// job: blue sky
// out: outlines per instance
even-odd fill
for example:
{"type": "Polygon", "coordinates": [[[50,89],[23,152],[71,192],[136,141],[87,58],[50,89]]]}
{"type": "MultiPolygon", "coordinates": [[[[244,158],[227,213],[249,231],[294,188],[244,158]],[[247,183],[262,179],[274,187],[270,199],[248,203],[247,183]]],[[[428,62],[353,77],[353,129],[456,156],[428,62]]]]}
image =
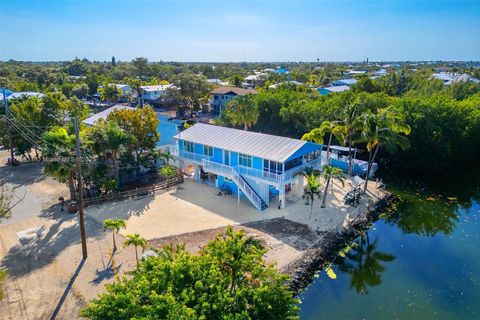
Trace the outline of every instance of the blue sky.
{"type": "Polygon", "coordinates": [[[102,61],[109,60],[113,55],[119,60],[130,60],[139,55],[154,61],[313,61],[318,58],[322,61],[339,61],[390,60],[480,60],[480,1],[285,1],[201,1],[125,1],[119,0],[85,1],[16,1],[0,0],[0,59],[32,60],[37,61],[60,60],[70,60],[76,57],[102,61]]]}

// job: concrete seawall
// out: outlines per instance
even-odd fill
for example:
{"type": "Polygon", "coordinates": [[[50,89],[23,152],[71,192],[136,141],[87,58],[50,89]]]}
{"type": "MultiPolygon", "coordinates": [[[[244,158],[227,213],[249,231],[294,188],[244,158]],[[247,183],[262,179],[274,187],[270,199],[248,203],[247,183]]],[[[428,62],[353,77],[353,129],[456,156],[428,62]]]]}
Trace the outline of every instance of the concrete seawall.
{"type": "Polygon", "coordinates": [[[288,284],[293,291],[297,294],[305,287],[312,282],[314,275],[332,262],[335,258],[340,250],[347,244],[354,240],[362,233],[369,229],[382,213],[392,210],[399,199],[396,195],[389,193],[385,193],[382,198],[378,199],[374,204],[365,208],[355,219],[351,220],[347,224],[339,225],[326,233],[317,241],[304,251],[302,255],[290,263],[280,270],[283,273],[289,274],[291,278],[288,284]]]}

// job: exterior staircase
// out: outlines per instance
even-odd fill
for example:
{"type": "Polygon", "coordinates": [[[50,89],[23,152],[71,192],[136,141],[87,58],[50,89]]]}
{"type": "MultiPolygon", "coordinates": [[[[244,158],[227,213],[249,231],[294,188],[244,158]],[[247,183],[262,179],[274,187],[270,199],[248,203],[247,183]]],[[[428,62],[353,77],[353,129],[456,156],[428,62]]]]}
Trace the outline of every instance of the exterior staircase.
{"type": "Polygon", "coordinates": [[[268,208],[268,205],[249,184],[234,167],[229,166],[207,160],[203,160],[202,164],[205,170],[213,173],[221,175],[233,180],[236,184],[240,190],[252,203],[260,212],[268,208]]]}

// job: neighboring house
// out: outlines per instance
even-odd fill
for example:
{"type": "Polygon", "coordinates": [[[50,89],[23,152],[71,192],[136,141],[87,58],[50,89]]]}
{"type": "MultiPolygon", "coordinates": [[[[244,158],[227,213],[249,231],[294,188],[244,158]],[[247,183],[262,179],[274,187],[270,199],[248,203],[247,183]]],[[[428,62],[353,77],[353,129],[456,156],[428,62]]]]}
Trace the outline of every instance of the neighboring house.
{"type": "Polygon", "coordinates": [[[207,82],[211,84],[216,84],[222,86],[228,86],[228,82],[223,81],[219,79],[207,79],[207,82]]]}
{"type": "Polygon", "coordinates": [[[171,83],[166,85],[157,85],[141,86],[142,92],[141,98],[146,102],[150,102],[150,103],[154,102],[159,103],[162,98],[163,97],[164,97],[166,93],[168,88],[172,87],[171,83]]]}
{"type": "Polygon", "coordinates": [[[13,94],[14,93],[10,90],[5,88],[0,88],[0,104],[4,105],[4,91],[5,93],[5,99],[8,99],[9,96],[13,94]]]}
{"type": "MultiPolygon", "coordinates": [[[[42,98],[46,95],[42,94],[44,93],[27,91],[25,92],[13,92],[9,90],[6,90],[6,100],[9,100],[21,98],[26,98],[35,96],[41,98],[42,98]]],[[[3,93],[1,89],[0,90],[0,99],[3,104],[3,93]]]]}
{"type": "Polygon", "coordinates": [[[302,82],[294,81],[287,81],[283,82],[270,85],[269,86],[270,89],[274,89],[280,86],[285,85],[291,84],[294,85],[303,85],[303,83],[302,82]]]}
{"type": "Polygon", "coordinates": [[[350,79],[345,79],[337,80],[332,83],[332,86],[349,86],[356,83],[357,81],[357,80],[352,78],[350,79]]]}
{"type": "Polygon", "coordinates": [[[459,75],[454,73],[434,73],[431,77],[440,80],[444,82],[444,85],[450,85],[454,83],[465,82],[480,83],[480,80],[473,77],[469,75],[464,73],[459,75]]]}
{"type": "Polygon", "coordinates": [[[350,70],[349,73],[351,75],[364,74],[367,72],[364,70],[350,70]]]}
{"type": "Polygon", "coordinates": [[[286,68],[279,68],[273,71],[276,73],[279,74],[288,74],[289,72],[290,71],[286,68]]]}
{"type": "Polygon", "coordinates": [[[350,87],[345,85],[341,85],[337,86],[333,86],[320,88],[317,90],[321,95],[326,95],[332,93],[336,93],[345,91],[350,90],[350,87]]]}
{"type": "Polygon", "coordinates": [[[380,69],[376,71],[372,72],[372,75],[376,77],[387,75],[388,71],[387,73],[387,70],[382,68],[383,69],[380,69]]]}
{"type": "Polygon", "coordinates": [[[445,82],[445,85],[450,85],[454,83],[465,82],[469,82],[476,83],[476,84],[480,83],[480,80],[473,77],[467,74],[460,74],[462,75],[455,76],[452,80],[445,82]]]}
{"type": "Polygon", "coordinates": [[[211,101],[211,107],[216,114],[220,114],[221,112],[228,102],[236,96],[240,95],[253,94],[257,94],[257,91],[253,89],[247,89],[235,87],[229,87],[224,86],[214,89],[212,92],[213,97],[211,101]]]}
{"type": "Polygon", "coordinates": [[[107,109],[93,115],[86,119],[82,121],[82,123],[88,126],[92,126],[101,119],[106,120],[109,114],[116,110],[122,110],[124,109],[135,110],[135,108],[129,107],[121,104],[117,104],[107,109]]]}
{"type": "Polygon", "coordinates": [[[445,83],[444,84],[454,79],[454,75],[453,74],[445,73],[435,73],[431,75],[433,76],[432,77],[436,79],[441,80],[445,83]]]}
{"type": "Polygon", "coordinates": [[[286,201],[286,194],[292,191],[299,195],[303,194],[303,176],[297,175],[307,167],[320,168],[321,162],[321,145],[315,143],[289,138],[211,125],[198,123],[175,136],[177,143],[172,146],[170,151],[178,158],[181,171],[188,165],[194,165],[194,180],[199,181],[208,180],[214,182],[216,187],[223,189],[228,186],[237,197],[239,202],[242,195],[246,197],[258,210],[263,211],[271,204],[284,208],[286,201]]]}
{"type": "Polygon", "coordinates": [[[267,79],[268,75],[264,73],[258,72],[256,73],[248,76],[244,78],[244,81],[246,82],[242,83],[242,85],[243,87],[248,89],[249,88],[253,89],[259,85],[263,84],[263,82],[267,79]]]}
{"type": "MultiPolygon", "coordinates": [[[[132,87],[130,85],[126,84],[110,84],[115,86],[120,90],[120,94],[121,98],[124,98],[132,95],[133,91],[132,87]]],[[[102,85],[97,88],[103,88],[103,85],[102,85]]]]}

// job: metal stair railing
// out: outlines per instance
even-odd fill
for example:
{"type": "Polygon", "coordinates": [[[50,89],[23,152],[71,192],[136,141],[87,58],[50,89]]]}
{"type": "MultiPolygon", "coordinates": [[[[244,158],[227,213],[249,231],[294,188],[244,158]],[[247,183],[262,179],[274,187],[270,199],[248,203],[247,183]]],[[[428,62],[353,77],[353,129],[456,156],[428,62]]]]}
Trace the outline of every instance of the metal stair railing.
{"type": "Polygon", "coordinates": [[[207,160],[203,160],[202,164],[205,170],[215,173],[220,174],[234,180],[234,181],[240,189],[247,197],[258,210],[262,211],[262,203],[265,203],[259,196],[256,192],[246,181],[234,167],[229,166],[207,160]]]}

